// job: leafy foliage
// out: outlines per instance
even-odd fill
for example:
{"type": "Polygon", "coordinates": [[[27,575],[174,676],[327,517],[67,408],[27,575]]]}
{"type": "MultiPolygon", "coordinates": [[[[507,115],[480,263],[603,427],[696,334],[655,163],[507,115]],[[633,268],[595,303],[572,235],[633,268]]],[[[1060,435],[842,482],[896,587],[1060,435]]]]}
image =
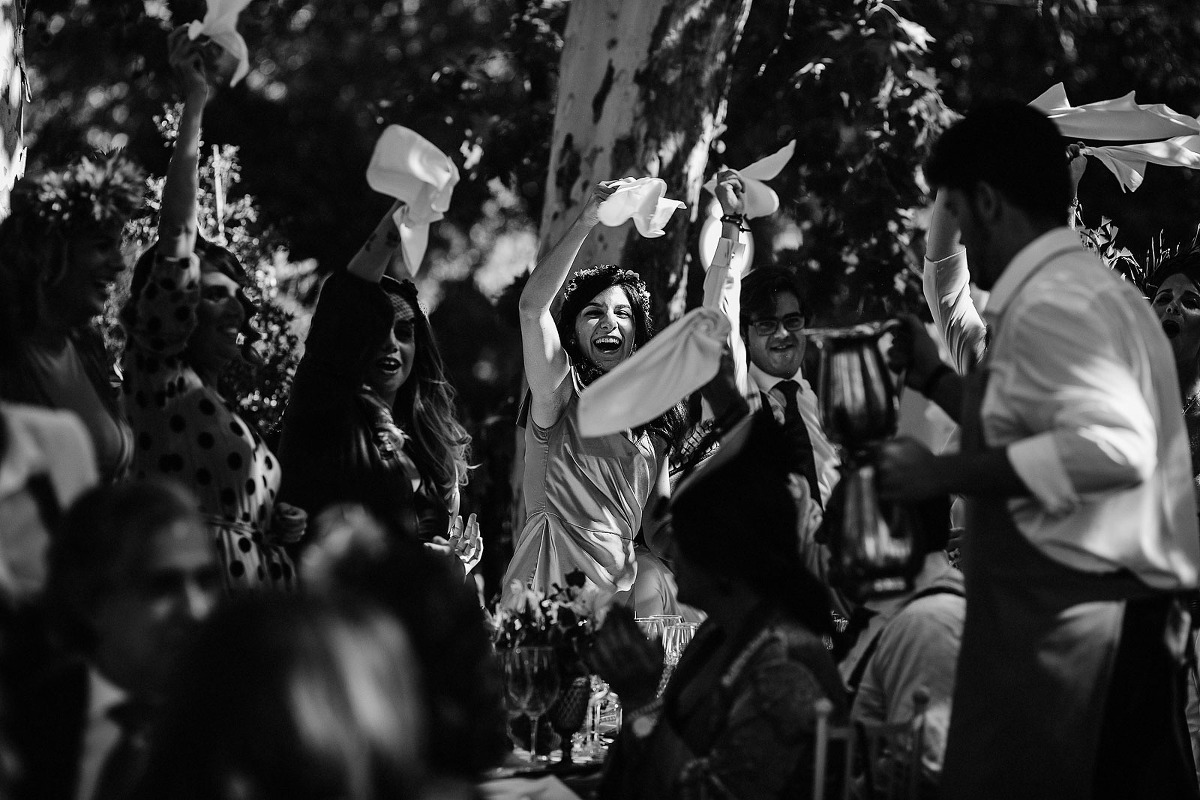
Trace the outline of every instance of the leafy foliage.
{"type": "Polygon", "coordinates": [[[919,238],[916,211],[926,200],[918,168],[938,134],[955,118],[942,102],[934,73],[924,65],[931,38],[927,30],[908,16],[908,4],[873,0],[833,0],[818,5],[770,0],[754,3],[730,93],[729,130],[722,138],[726,151],[718,157],[732,164],[747,163],[794,137],[798,152],[785,172],[773,182],[783,201],[778,220],[755,226],[756,239],[772,233],[771,226],[792,226],[793,245],[776,254],[778,260],[797,269],[808,285],[816,308],[827,309],[825,317],[850,319],[879,312],[901,297],[920,298],[915,268],[919,238]]]}
{"type": "MultiPolygon", "coordinates": [[[[246,294],[260,309],[252,323],[262,337],[254,346],[263,363],[254,367],[239,361],[232,364],[222,377],[220,389],[224,396],[237,399],[240,414],[266,435],[275,431],[282,415],[300,353],[296,319],[309,313],[293,299],[310,293],[316,281],[315,264],[292,262],[282,241],[270,227],[260,224],[258,207],[251,197],[228,198],[229,189],[241,180],[237,147],[212,146],[200,166],[201,189],[199,223],[202,237],[228,248],[245,268],[249,279],[246,294]]],[[[134,219],[125,228],[125,245],[127,253],[144,253],[156,240],[164,178],[147,179],[148,213],[134,219]]],[[[117,317],[129,298],[129,270],[106,304],[103,326],[111,358],[119,364],[124,345],[124,335],[117,317]]],[[[157,120],[163,138],[168,146],[174,142],[181,108],[169,106],[157,120]]]]}

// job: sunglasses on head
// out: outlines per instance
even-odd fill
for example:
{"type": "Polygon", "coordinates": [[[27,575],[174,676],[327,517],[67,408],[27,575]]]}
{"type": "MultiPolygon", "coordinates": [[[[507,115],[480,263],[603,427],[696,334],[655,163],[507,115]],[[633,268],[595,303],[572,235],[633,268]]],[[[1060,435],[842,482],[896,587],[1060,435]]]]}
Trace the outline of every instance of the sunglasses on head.
{"type": "Polygon", "coordinates": [[[770,336],[776,332],[780,324],[788,331],[795,332],[804,328],[806,320],[803,314],[794,313],[786,315],[782,318],[767,317],[751,321],[751,325],[756,333],[761,336],[770,336]]]}

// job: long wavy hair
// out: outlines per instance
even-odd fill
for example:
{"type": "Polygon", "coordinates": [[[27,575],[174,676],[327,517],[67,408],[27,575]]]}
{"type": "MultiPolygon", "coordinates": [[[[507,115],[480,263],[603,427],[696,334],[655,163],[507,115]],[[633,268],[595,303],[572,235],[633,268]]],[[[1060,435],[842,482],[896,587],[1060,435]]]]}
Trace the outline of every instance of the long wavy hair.
{"type": "Polygon", "coordinates": [[[398,391],[392,410],[393,416],[413,438],[418,466],[432,478],[449,508],[459,486],[467,484],[471,437],[458,419],[455,409],[456,391],[446,378],[444,364],[427,316],[419,304],[416,286],[410,281],[401,281],[385,276],[380,284],[384,292],[401,297],[414,311],[415,356],[411,374],[398,391]]]}
{"type": "MultiPolygon", "coordinates": [[[[233,253],[220,245],[197,237],[194,252],[201,260],[203,270],[204,266],[214,268],[237,283],[236,297],[243,310],[243,320],[239,329],[240,339],[239,351],[243,361],[252,368],[261,366],[262,360],[252,345],[262,337],[252,323],[259,309],[245,292],[250,280],[244,268],[233,253]]],[[[132,277],[129,298],[120,313],[120,320],[127,331],[132,329],[138,322],[137,303],[148,279],[155,260],[158,241],[156,238],[137,260],[132,277]]],[[[184,350],[184,359],[188,361],[188,350],[184,350]]]]}
{"type": "MultiPolygon", "coordinates": [[[[619,286],[629,298],[634,322],[634,350],[643,347],[656,333],[650,307],[650,294],[639,274],[616,265],[607,264],[594,266],[580,271],[569,281],[563,295],[563,301],[555,321],[561,343],[582,383],[586,385],[600,376],[601,371],[584,353],[576,337],[575,327],[579,315],[598,294],[614,286],[619,286]]],[[[639,435],[645,432],[655,433],[669,444],[675,444],[678,436],[685,426],[686,417],[681,403],[635,431],[639,435]]]]}

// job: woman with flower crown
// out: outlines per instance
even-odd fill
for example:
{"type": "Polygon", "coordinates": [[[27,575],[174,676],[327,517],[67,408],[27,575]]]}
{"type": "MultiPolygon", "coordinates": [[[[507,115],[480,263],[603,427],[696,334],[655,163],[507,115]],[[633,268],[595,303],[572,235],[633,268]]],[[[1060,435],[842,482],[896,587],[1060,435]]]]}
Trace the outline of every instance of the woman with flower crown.
{"type": "Polygon", "coordinates": [[[13,195],[13,211],[0,226],[0,398],[13,402],[67,410],[76,414],[88,431],[102,480],[116,480],[127,470],[133,451],[133,439],[113,389],[118,378],[93,321],[103,310],[112,283],[125,267],[121,246],[123,225],[141,205],[145,186],[142,172],[121,155],[78,158],[62,170],[51,171],[17,186],[13,195]]]}
{"type": "Polygon", "coordinates": [[[407,533],[443,552],[452,551],[468,572],[480,561],[483,549],[475,514],[464,524],[459,514],[459,488],[467,481],[469,436],[455,414],[454,398],[431,327],[411,281],[399,281],[385,274],[401,243],[391,207],[345,270],[332,273],[322,286],[284,418],[279,456],[285,473],[281,497],[315,514],[334,503],[357,502],[388,522],[391,529],[407,533]]]}
{"type": "Polygon", "coordinates": [[[557,319],[550,310],[585,240],[599,221],[599,207],[614,191],[615,183],[597,183],[575,222],[559,242],[533,269],[519,301],[525,371],[530,393],[525,416],[525,464],[523,490],[527,515],[503,582],[507,596],[515,585],[526,585],[547,593],[564,582],[566,574],[578,569],[601,590],[612,593],[630,590],[638,571],[633,541],[642,525],[644,511],[656,498],[670,493],[666,458],[684,418],[677,408],[637,430],[585,439],[577,427],[576,408],[581,389],[625,360],[653,335],[647,288],[637,273],[608,264],[579,271],[567,286],[557,319]]]}

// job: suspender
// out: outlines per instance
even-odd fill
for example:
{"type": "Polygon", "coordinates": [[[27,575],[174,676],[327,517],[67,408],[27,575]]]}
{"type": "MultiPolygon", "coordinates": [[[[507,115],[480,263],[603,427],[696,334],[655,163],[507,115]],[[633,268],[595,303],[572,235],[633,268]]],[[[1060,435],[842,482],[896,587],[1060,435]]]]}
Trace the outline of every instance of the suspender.
{"type": "MultiPolygon", "coordinates": [[[[881,637],[891,619],[876,632],[858,660],[847,681],[850,696],[853,697],[857,692],[866,669],[878,646],[881,637]]],[[[907,599],[897,611],[897,615],[912,603],[923,598],[940,594],[950,594],[961,597],[965,597],[964,593],[957,588],[948,586],[933,586],[916,593],[907,599]]]]}

